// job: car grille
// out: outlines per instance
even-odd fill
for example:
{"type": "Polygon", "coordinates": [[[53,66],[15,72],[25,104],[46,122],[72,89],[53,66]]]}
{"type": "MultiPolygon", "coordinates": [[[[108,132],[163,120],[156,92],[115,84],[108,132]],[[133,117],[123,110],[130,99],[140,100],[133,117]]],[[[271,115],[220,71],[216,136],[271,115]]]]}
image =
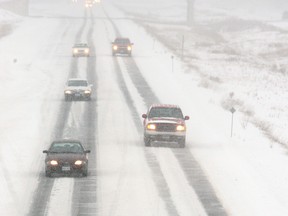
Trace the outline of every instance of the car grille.
{"type": "Polygon", "coordinates": [[[178,125],[174,124],[170,124],[160,123],[162,124],[158,124],[156,125],[157,131],[169,132],[173,132],[176,131],[176,126],[178,125]]]}
{"type": "Polygon", "coordinates": [[[84,90],[74,90],[74,93],[84,93],[84,90]]]}

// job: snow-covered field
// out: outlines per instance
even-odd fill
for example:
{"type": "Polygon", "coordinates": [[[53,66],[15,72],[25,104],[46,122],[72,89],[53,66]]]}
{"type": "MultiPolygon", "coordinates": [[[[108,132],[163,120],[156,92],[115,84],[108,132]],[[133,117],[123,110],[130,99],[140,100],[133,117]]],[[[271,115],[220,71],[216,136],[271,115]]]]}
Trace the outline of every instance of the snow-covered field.
{"type": "MultiPolygon", "coordinates": [[[[183,43],[183,59],[189,67],[184,69],[186,73],[198,73],[201,79],[199,85],[217,92],[217,103],[222,104],[223,108],[228,109],[234,106],[236,110],[246,114],[242,121],[243,127],[250,123],[255,124],[274,141],[288,146],[288,136],[285,132],[287,127],[288,118],[287,109],[287,84],[288,67],[286,55],[288,51],[288,22],[281,19],[283,11],[288,7],[288,3],[284,1],[278,3],[266,1],[265,4],[253,0],[254,4],[241,1],[237,7],[236,0],[232,3],[208,1],[195,2],[195,24],[189,28],[182,23],[186,21],[186,1],[182,1],[174,7],[175,1],[168,1],[167,7],[150,6],[146,4],[137,7],[137,1],[124,0],[123,3],[116,3],[130,14],[139,13],[139,17],[146,17],[149,21],[142,23],[148,32],[158,32],[153,34],[155,38],[159,39],[180,57],[182,56],[182,41],[183,43]],[[248,8],[252,9],[259,8],[259,14],[250,15],[248,8]],[[260,14],[267,9],[275,15],[272,19],[268,14],[260,14]],[[167,15],[168,8],[174,8],[171,13],[167,15]],[[153,12],[157,17],[149,15],[153,12]],[[168,25],[169,21],[172,25],[168,25]]],[[[159,1],[162,5],[164,1],[159,1]]]]}
{"type": "MultiPolygon", "coordinates": [[[[283,1],[277,7],[268,0],[262,5],[264,9],[258,14],[240,7],[233,10],[233,5],[207,1],[195,2],[195,26],[190,27],[184,26],[186,1],[166,0],[146,0],[143,5],[141,0],[103,1],[103,6],[111,17],[150,17],[152,22],[137,20],[136,24],[129,20],[114,19],[122,34],[129,35],[135,44],[134,58],[144,77],[163,103],[176,103],[181,105],[185,114],[190,115],[187,151],[191,152],[201,166],[228,214],[233,215],[288,216],[288,177],[287,156],[288,136],[286,132],[288,117],[286,110],[288,106],[287,65],[286,55],[288,50],[288,24],[281,20],[281,15],[287,4],[283,1]],[[231,106],[236,109],[233,120],[233,132],[231,137],[231,106]],[[113,7],[114,4],[125,9],[128,15],[113,7]],[[185,41],[182,59],[181,43],[183,36],[185,41]],[[273,13],[267,15],[268,7],[273,13]]],[[[0,67],[0,103],[0,193],[0,215],[17,216],[27,212],[38,180],[39,172],[43,172],[43,156],[41,152],[49,144],[59,104],[62,98],[62,90],[67,77],[67,73],[70,60],[69,55],[71,46],[74,42],[74,37],[65,41],[58,41],[58,35],[75,35],[79,27],[66,19],[51,19],[50,16],[72,17],[81,17],[83,10],[67,1],[35,1],[31,1],[30,8],[35,16],[45,16],[41,18],[22,17],[0,9],[0,67]],[[6,29],[4,35],[2,25],[6,29]]],[[[122,187],[117,189],[111,176],[102,176],[99,182],[100,208],[105,215],[117,215],[117,211],[128,216],[131,209],[136,210],[141,200],[148,208],[150,203],[143,197],[137,197],[127,206],[130,195],[137,189],[136,185],[144,185],[151,189],[146,194],[157,194],[150,179],[143,183],[141,170],[149,172],[139,144],[137,149],[130,147],[122,150],[134,154],[126,157],[122,174],[130,177],[122,187]],[[117,204],[109,194],[115,193],[114,188],[120,198],[117,204]],[[136,160],[138,162],[128,170],[125,166],[136,160]],[[113,203],[114,209],[109,209],[113,203]]],[[[172,198],[182,215],[191,215],[192,211],[187,201],[196,200],[197,196],[188,185],[182,171],[169,149],[154,149],[173,196],[172,198]],[[174,181],[176,177],[183,181],[183,187],[189,194],[179,194],[179,187],[174,181]]],[[[64,187],[65,195],[71,193],[72,184],[70,180],[61,181],[57,179],[49,208],[59,208],[62,215],[69,215],[71,202],[68,198],[62,206],[57,205],[63,194],[57,194],[57,189],[64,187]]],[[[119,62],[127,84],[134,98],[139,117],[147,110],[125,71],[126,64],[119,62]]],[[[116,161],[119,156],[112,145],[101,145],[98,149],[116,161]]],[[[103,84],[99,95],[104,97],[109,92],[108,81],[114,75],[110,71],[101,75],[108,85],[103,84]]],[[[100,171],[117,172],[118,165],[112,161],[112,165],[103,163],[100,171]]],[[[98,52],[101,56],[110,55],[108,40],[98,52]]],[[[158,215],[168,215],[160,201],[151,205],[159,210],[158,215]]],[[[121,100],[116,86],[111,85],[111,89],[121,100]]],[[[105,107],[100,105],[99,111],[105,113],[105,107]]],[[[205,214],[201,208],[196,211],[201,215],[205,214]]],[[[113,119],[109,114],[107,121],[113,123],[113,119]]],[[[119,136],[128,129],[119,130],[119,136]]],[[[123,106],[123,113],[128,113],[127,108],[123,106]]],[[[135,135],[129,135],[129,139],[133,140],[135,135]]],[[[100,66],[103,71],[110,68],[100,66]]],[[[103,136],[103,142],[110,142],[103,136]]],[[[153,215],[154,211],[150,210],[149,215],[153,215]]],[[[102,156],[102,163],[107,160],[102,156]]]]}

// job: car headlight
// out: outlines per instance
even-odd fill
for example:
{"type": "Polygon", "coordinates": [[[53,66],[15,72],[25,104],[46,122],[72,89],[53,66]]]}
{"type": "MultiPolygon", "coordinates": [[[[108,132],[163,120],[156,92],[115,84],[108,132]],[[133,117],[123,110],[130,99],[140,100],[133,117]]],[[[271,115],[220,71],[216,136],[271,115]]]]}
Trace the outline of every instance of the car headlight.
{"type": "Polygon", "coordinates": [[[131,45],[130,47],[129,45],[127,48],[128,51],[131,51],[132,49],[131,45]]]}
{"type": "Polygon", "coordinates": [[[115,44],[113,47],[113,50],[117,50],[118,48],[117,44],[116,46],[115,44]]]}
{"type": "Polygon", "coordinates": [[[85,90],[84,93],[86,94],[90,94],[92,92],[89,90],[85,90]]]}
{"type": "Polygon", "coordinates": [[[57,166],[58,164],[59,163],[55,160],[52,160],[48,162],[49,164],[53,166],[57,166]]]}
{"type": "Polygon", "coordinates": [[[74,49],[73,51],[74,53],[78,53],[78,49],[74,49]]]}
{"type": "Polygon", "coordinates": [[[186,129],[184,125],[178,125],[176,128],[177,131],[185,131],[186,129]]]}
{"type": "Polygon", "coordinates": [[[148,130],[156,130],[156,125],[154,124],[148,124],[147,127],[148,130]]]}
{"type": "Polygon", "coordinates": [[[66,89],[65,94],[72,94],[72,91],[71,90],[67,90],[66,89]]]}
{"type": "Polygon", "coordinates": [[[77,162],[76,160],[74,164],[77,165],[82,165],[84,162],[80,160],[77,160],[77,162]]]}
{"type": "Polygon", "coordinates": [[[85,51],[85,53],[89,53],[89,49],[85,49],[84,53],[85,51]]]}

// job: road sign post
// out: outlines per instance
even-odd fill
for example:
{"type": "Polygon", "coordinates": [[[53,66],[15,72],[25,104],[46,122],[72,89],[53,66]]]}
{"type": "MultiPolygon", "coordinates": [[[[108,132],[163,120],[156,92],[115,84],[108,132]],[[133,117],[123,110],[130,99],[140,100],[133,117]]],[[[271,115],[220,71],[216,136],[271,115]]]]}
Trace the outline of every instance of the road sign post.
{"type": "Polygon", "coordinates": [[[174,57],[175,56],[171,55],[171,60],[172,66],[171,64],[172,68],[172,72],[174,72],[174,57]]]}
{"type": "Polygon", "coordinates": [[[233,134],[233,115],[235,111],[236,111],[234,107],[233,106],[230,110],[231,114],[232,114],[231,123],[231,138],[233,134]]]}

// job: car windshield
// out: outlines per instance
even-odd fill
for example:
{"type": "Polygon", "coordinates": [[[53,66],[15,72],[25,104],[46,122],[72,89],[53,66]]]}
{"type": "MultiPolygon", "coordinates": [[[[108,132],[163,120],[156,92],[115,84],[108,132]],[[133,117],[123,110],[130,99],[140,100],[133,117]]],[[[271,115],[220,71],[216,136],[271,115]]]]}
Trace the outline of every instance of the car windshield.
{"type": "Polygon", "coordinates": [[[158,107],[156,108],[152,108],[149,113],[148,118],[163,117],[182,118],[183,118],[183,116],[182,111],[178,108],[168,108],[162,107],[158,107]]]}
{"type": "Polygon", "coordinates": [[[88,82],[85,80],[69,80],[68,82],[68,86],[88,86],[88,82]]]}
{"type": "Polygon", "coordinates": [[[130,44],[130,40],[125,38],[117,38],[115,41],[115,43],[120,44],[130,44]]]}
{"type": "Polygon", "coordinates": [[[61,142],[59,143],[53,143],[50,148],[49,151],[51,153],[83,153],[83,149],[81,145],[82,144],[77,143],[65,142],[61,142]]]}

